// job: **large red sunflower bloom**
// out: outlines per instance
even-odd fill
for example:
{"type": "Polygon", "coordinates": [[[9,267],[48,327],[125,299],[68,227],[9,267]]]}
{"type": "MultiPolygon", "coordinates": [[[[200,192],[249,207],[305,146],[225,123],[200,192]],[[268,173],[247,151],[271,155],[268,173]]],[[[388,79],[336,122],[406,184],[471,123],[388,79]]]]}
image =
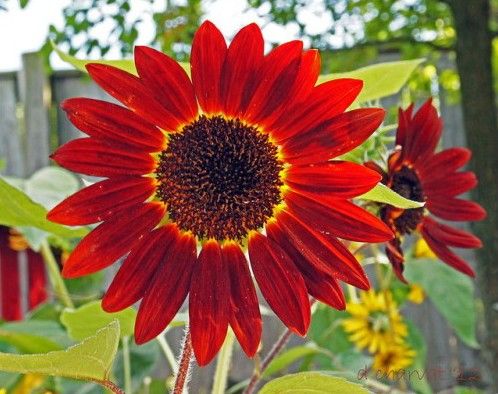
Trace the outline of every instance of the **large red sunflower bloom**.
{"type": "Polygon", "coordinates": [[[135,338],[139,344],[154,338],[168,325],[188,295],[192,344],[199,365],[207,364],[220,349],[230,324],[247,355],[254,356],[261,338],[261,318],[255,289],[243,250],[248,249],[253,274],[266,301],[286,326],[304,336],[310,323],[309,294],[336,308],[344,308],[344,299],[338,279],[364,289],[370,286],[361,266],[338,238],[377,243],[392,238],[392,231],[382,222],[348,200],[369,190],[381,179],[377,173],[358,164],[329,160],[358,146],[383,122],[384,110],[371,108],[345,112],[363,87],[361,81],[346,79],[332,81],[316,86],[321,63],[317,50],[303,51],[302,41],[293,41],[279,46],[264,57],[261,31],[254,23],[240,30],[228,48],[220,31],[208,21],[194,35],[191,57],[192,80],[176,61],[150,48],[138,47],[134,53],[138,77],[106,65],[93,64],[86,67],[94,81],[127,107],[83,98],[68,99],[63,106],[72,122],[91,137],[69,142],[57,150],[52,159],[72,171],[108,178],[69,197],[50,212],[49,219],[69,225],[103,222],[78,245],[63,268],[65,277],[75,277],[101,270],[129,252],[102,302],[105,311],[118,311],[142,299],[136,323],[135,338]]]}
{"type": "Polygon", "coordinates": [[[456,147],[434,153],[441,135],[443,123],[430,99],[413,116],[413,104],[405,110],[399,109],[399,122],[396,137],[396,148],[389,157],[387,174],[379,169],[386,184],[401,195],[415,201],[423,201],[427,204],[422,208],[405,210],[389,206],[382,207],[381,216],[397,236],[387,243],[386,252],[398,278],[403,281],[403,254],[400,237],[415,231],[420,233],[432,251],[444,262],[459,271],[471,276],[476,275],[468,263],[451,251],[449,247],[466,248],[481,248],[481,241],[473,235],[463,230],[455,228],[439,222],[432,218],[429,213],[447,221],[475,221],[483,219],[486,214],[482,207],[474,202],[457,198],[457,196],[474,188],[477,184],[476,175],[470,171],[459,171],[470,159],[471,153],[468,149],[456,147]]]}

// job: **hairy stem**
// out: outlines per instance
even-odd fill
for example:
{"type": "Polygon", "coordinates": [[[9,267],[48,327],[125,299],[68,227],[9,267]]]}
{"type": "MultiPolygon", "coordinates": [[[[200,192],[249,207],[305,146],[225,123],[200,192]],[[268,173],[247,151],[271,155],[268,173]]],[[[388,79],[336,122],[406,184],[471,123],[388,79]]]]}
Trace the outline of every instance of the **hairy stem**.
{"type": "Polygon", "coordinates": [[[174,387],[173,394],[183,394],[185,388],[189,373],[190,365],[191,365],[193,349],[192,348],[190,330],[188,327],[184,341],[179,364],[178,372],[175,379],[175,383],[174,387]]]}

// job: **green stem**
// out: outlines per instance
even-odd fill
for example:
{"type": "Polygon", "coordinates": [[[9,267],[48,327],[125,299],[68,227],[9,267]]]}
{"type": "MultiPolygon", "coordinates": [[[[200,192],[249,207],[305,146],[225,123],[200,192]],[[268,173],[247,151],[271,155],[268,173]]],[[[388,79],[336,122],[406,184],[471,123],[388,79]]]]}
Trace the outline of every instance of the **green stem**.
{"type": "Polygon", "coordinates": [[[125,393],[132,393],[131,367],[130,356],[129,342],[129,338],[130,337],[126,336],[122,338],[123,362],[124,377],[125,393]]]}
{"type": "Polygon", "coordinates": [[[174,354],[165,337],[165,333],[161,334],[156,338],[170,367],[173,375],[176,375],[178,371],[178,364],[177,362],[174,354]]]}
{"type": "Polygon", "coordinates": [[[48,271],[49,277],[55,293],[64,306],[70,308],[74,308],[74,305],[71,299],[68,291],[61,275],[57,262],[47,241],[43,240],[40,251],[41,253],[48,271]]]}
{"type": "Polygon", "coordinates": [[[230,365],[231,358],[233,351],[234,341],[235,337],[233,332],[229,329],[224,343],[222,348],[218,357],[217,363],[212,390],[212,394],[224,394],[226,390],[227,384],[228,373],[230,365]]]}

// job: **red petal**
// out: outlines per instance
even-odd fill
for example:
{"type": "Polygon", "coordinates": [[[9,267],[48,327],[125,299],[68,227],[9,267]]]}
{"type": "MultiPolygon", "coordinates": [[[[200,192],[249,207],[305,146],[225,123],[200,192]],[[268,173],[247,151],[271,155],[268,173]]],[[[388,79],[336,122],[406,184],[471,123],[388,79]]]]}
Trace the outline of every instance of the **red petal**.
{"type": "Polygon", "coordinates": [[[229,46],[222,74],[221,87],[221,96],[224,101],[224,110],[227,115],[240,116],[245,109],[251,97],[254,86],[256,73],[263,61],[264,41],[259,27],[253,23],[240,30],[236,35],[229,46]]]}
{"type": "Polygon", "coordinates": [[[338,156],[350,151],[362,143],[379,127],[383,120],[385,114],[385,110],[374,108],[366,108],[349,111],[334,118],[307,132],[298,134],[284,142],[282,151],[287,161],[289,161],[293,164],[305,164],[322,162],[338,156]]]}
{"type": "Polygon", "coordinates": [[[454,172],[459,168],[466,164],[471,159],[471,151],[465,148],[456,147],[444,150],[431,156],[423,165],[419,165],[417,169],[421,176],[430,180],[447,176],[445,175],[454,172]]]}
{"type": "Polygon", "coordinates": [[[57,149],[50,157],[63,167],[72,171],[88,175],[106,177],[124,175],[141,175],[151,173],[155,167],[155,163],[153,157],[149,154],[137,149],[106,140],[91,137],[72,140],[57,149]]]}
{"type": "Polygon", "coordinates": [[[245,116],[248,120],[254,123],[258,123],[288,101],[295,82],[301,60],[302,46],[302,41],[291,41],[275,48],[265,57],[257,78],[258,84],[253,94],[247,110],[245,116]]]}
{"type": "Polygon", "coordinates": [[[451,197],[459,195],[472,189],[477,185],[477,178],[473,172],[468,171],[466,172],[452,173],[443,179],[432,180],[429,182],[423,182],[422,185],[424,191],[428,196],[428,201],[435,195],[451,197]]]}
{"type": "Polygon", "coordinates": [[[429,99],[423,104],[414,116],[410,123],[403,147],[403,157],[413,163],[416,162],[424,162],[434,151],[440,138],[442,130],[442,122],[437,113],[436,109],[432,104],[432,99],[429,99]]]}
{"type": "Polygon", "coordinates": [[[262,328],[262,321],[260,313],[258,300],[256,292],[246,259],[238,244],[234,243],[226,243],[222,249],[222,254],[223,264],[228,270],[230,281],[230,300],[231,304],[230,317],[230,324],[243,350],[249,357],[253,357],[258,349],[261,338],[262,328]]]}
{"type": "Polygon", "coordinates": [[[163,147],[165,142],[165,138],[162,132],[155,126],[149,123],[144,119],[128,109],[124,107],[104,101],[86,98],[73,98],[65,100],[60,107],[66,112],[69,119],[78,129],[93,137],[97,137],[128,144],[148,152],[160,151],[163,147]]]}
{"type": "Polygon", "coordinates": [[[120,69],[108,65],[91,63],[86,66],[88,72],[94,81],[109,94],[149,122],[167,131],[175,131],[181,121],[177,116],[164,108],[141,82],[139,78],[120,69]]]}
{"type": "Polygon", "coordinates": [[[7,227],[0,226],[0,285],[1,317],[2,318],[7,321],[18,320],[22,319],[21,298],[20,277],[20,273],[18,261],[18,253],[10,248],[9,243],[9,231],[7,227]]]}
{"type": "Polygon", "coordinates": [[[288,239],[285,233],[279,228],[277,224],[267,224],[266,229],[269,238],[276,242],[288,255],[295,264],[301,273],[305,282],[310,295],[327,304],[337,309],[341,310],[345,308],[345,300],[342,291],[338,282],[334,279],[332,275],[316,266],[313,262],[308,260],[303,254],[298,251],[288,239]]]}
{"type": "Polygon", "coordinates": [[[249,237],[249,242],[248,246],[250,259],[254,275],[262,293],[271,308],[286,326],[298,334],[304,336],[308,329],[310,321],[310,307],[308,295],[304,279],[286,253],[274,242],[268,239],[259,233],[253,232],[249,237]]]}
{"type": "Polygon", "coordinates": [[[367,278],[361,266],[354,256],[346,249],[342,243],[333,237],[329,236],[313,231],[310,227],[303,223],[303,218],[296,218],[287,212],[281,211],[277,218],[280,227],[287,235],[290,242],[306,257],[309,262],[314,264],[317,268],[330,274],[339,279],[362,289],[368,289],[370,286],[367,278]]]}
{"type": "Polygon", "coordinates": [[[197,102],[192,84],[185,70],[173,59],[163,53],[151,48],[143,46],[137,46],[135,49],[135,62],[138,73],[143,83],[150,91],[157,101],[161,103],[167,111],[174,114],[185,123],[192,121],[196,116],[198,112],[197,102]]]}
{"type": "Polygon", "coordinates": [[[353,163],[341,161],[335,161],[309,165],[295,166],[291,166],[286,174],[286,181],[292,188],[306,192],[326,195],[337,198],[352,198],[367,192],[375,186],[382,178],[379,174],[361,165],[353,163]]]}
{"type": "Polygon", "coordinates": [[[149,177],[116,177],[96,183],[77,192],[61,202],[46,215],[48,219],[55,222],[68,225],[84,225],[99,222],[110,218],[123,211],[144,201],[154,193],[156,183],[154,179],[149,177]]]}
{"type": "Polygon", "coordinates": [[[285,198],[290,211],[296,216],[300,218],[311,227],[317,231],[326,234],[331,234],[337,237],[350,240],[362,242],[384,242],[392,238],[393,234],[389,227],[379,219],[365,210],[346,200],[318,198],[316,196],[304,195],[293,193],[288,193],[285,198]]]}
{"type": "Polygon", "coordinates": [[[478,204],[472,201],[469,201],[456,198],[443,198],[439,199],[433,198],[428,200],[426,205],[430,212],[443,219],[453,221],[478,221],[484,219],[486,216],[486,211],[478,204]]]}
{"type": "Polygon", "coordinates": [[[396,238],[386,243],[385,251],[389,261],[391,264],[396,275],[398,279],[404,283],[408,283],[406,279],[405,279],[403,275],[404,267],[404,258],[403,251],[401,248],[401,243],[399,238],[396,238]]]}
{"type": "Polygon", "coordinates": [[[479,238],[470,233],[463,230],[439,223],[429,217],[425,217],[422,223],[426,233],[436,240],[448,246],[464,248],[479,248],[483,246],[479,238]]]}
{"type": "Polygon", "coordinates": [[[210,240],[203,247],[194,270],[190,289],[189,304],[190,330],[193,350],[199,365],[204,366],[210,362],[222,346],[227,332],[229,320],[230,284],[227,269],[222,259],[220,246],[217,241],[210,240]]]}
{"type": "Polygon", "coordinates": [[[404,146],[406,138],[407,133],[409,133],[408,129],[412,119],[414,104],[412,104],[405,110],[399,107],[398,114],[398,127],[396,135],[396,142],[395,140],[396,145],[404,146]]]}
{"type": "Polygon", "coordinates": [[[47,280],[45,268],[45,264],[41,255],[28,248],[27,252],[28,276],[28,304],[30,311],[42,303],[47,300],[47,280]]]}
{"type": "Polygon", "coordinates": [[[459,271],[469,276],[474,277],[475,273],[471,266],[461,258],[452,252],[444,243],[437,239],[432,237],[424,226],[422,226],[421,231],[423,237],[432,251],[444,262],[459,271]]]}
{"type": "Polygon", "coordinates": [[[134,247],[121,266],[113,280],[102,301],[102,308],[106,311],[111,313],[122,310],[132,305],[142,298],[154,279],[155,274],[159,267],[164,264],[172,248],[176,243],[179,237],[179,233],[175,225],[168,225],[154,230],[143,237],[134,247]]]}
{"type": "Polygon", "coordinates": [[[165,213],[165,209],[163,205],[158,203],[147,203],[139,206],[132,210],[126,215],[114,217],[100,225],[87,235],[76,247],[64,265],[63,270],[63,275],[67,278],[72,278],[81,276],[96,272],[110,265],[133,248],[135,244],[157,224],[161,220],[165,213]]]}
{"type": "Polygon", "coordinates": [[[298,133],[303,133],[336,116],[343,113],[351,104],[359,94],[363,86],[363,81],[352,79],[337,79],[316,86],[305,100],[296,103],[282,114],[283,115],[267,128],[271,131],[273,137],[278,141],[282,141],[289,138],[298,133]]]}
{"type": "Polygon", "coordinates": [[[195,240],[191,235],[183,234],[182,236],[173,240],[169,247],[166,258],[158,268],[153,277],[151,282],[145,292],[145,294],[140,306],[135,325],[135,340],[137,344],[142,344],[158,336],[168,325],[175,316],[187,297],[191,281],[192,273],[196,260],[197,253],[195,240]]]}
{"type": "Polygon", "coordinates": [[[220,90],[221,86],[221,75],[223,66],[227,52],[227,48],[225,40],[222,34],[215,25],[206,20],[200,27],[195,34],[192,45],[191,58],[190,62],[191,66],[192,79],[196,95],[202,109],[207,113],[216,113],[221,111],[222,107],[221,94],[220,90]]]}

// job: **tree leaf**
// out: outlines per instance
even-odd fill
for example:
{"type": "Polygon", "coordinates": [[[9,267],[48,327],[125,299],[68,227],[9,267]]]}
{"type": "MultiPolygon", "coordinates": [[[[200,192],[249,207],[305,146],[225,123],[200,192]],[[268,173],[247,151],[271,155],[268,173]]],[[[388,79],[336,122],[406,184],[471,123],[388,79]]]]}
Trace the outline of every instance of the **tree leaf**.
{"type": "Polygon", "coordinates": [[[355,198],[369,200],[377,202],[389,204],[396,207],[405,209],[418,208],[422,208],[425,204],[424,202],[420,202],[407,199],[398,194],[388,187],[381,183],[378,183],[375,187],[366,193],[361,195],[355,198]]]}
{"type": "Polygon", "coordinates": [[[47,211],[44,207],[30,199],[24,192],[12,186],[0,177],[0,224],[13,227],[22,226],[31,226],[47,232],[61,237],[72,238],[83,237],[89,231],[85,228],[73,229],[50,222],[46,218],[47,211]]]}
{"type": "Polygon", "coordinates": [[[34,373],[64,377],[82,380],[102,382],[108,380],[115,355],[117,351],[119,339],[119,321],[113,321],[112,323],[100,330],[94,335],[79,343],[65,350],[57,351],[41,354],[24,355],[14,354],[0,353],[0,370],[8,372],[25,373],[34,373]]]}
{"type": "Polygon", "coordinates": [[[319,353],[323,351],[315,346],[297,346],[287,350],[279,355],[273,359],[264,372],[262,377],[268,377],[272,375],[281,371],[296,361],[306,356],[315,354],[319,353]]]}
{"type": "Polygon", "coordinates": [[[260,394],[304,394],[308,393],[313,394],[341,394],[345,393],[352,394],[366,394],[370,392],[358,384],[350,382],[342,378],[327,375],[317,372],[304,372],[285,376],[276,379],[268,383],[261,389],[260,394]]]}
{"type": "Polygon", "coordinates": [[[81,340],[95,334],[97,330],[107,325],[114,320],[118,320],[121,328],[121,337],[124,337],[133,335],[136,316],[136,311],[132,308],[128,308],[122,311],[115,313],[107,313],[102,309],[100,299],[86,304],[76,309],[70,309],[66,308],[62,313],[60,318],[61,322],[67,329],[69,336],[76,340],[81,340]]]}
{"type": "Polygon", "coordinates": [[[404,274],[409,282],[418,284],[422,287],[437,309],[445,318],[456,333],[467,345],[475,348],[479,347],[475,334],[476,318],[475,303],[473,295],[473,283],[471,279],[463,274],[455,270],[437,259],[415,259],[406,261],[404,274]]]}
{"type": "Polygon", "coordinates": [[[323,75],[318,78],[318,83],[322,83],[330,80],[342,78],[350,78],[363,80],[364,85],[362,90],[355,102],[358,103],[375,100],[398,93],[405,84],[411,74],[415,69],[425,59],[408,60],[379,63],[348,72],[323,75]]]}
{"type": "MultiPolygon", "coordinates": [[[[95,59],[97,60],[85,59],[80,59],[70,55],[58,48],[54,42],[51,42],[53,48],[60,58],[67,63],[71,65],[75,68],[86,73],[87,71],[85,66],[90,63],[97,63],[110,65],[116,67],[133,74],[138,76],[136,69],[133,59],[111,60],[95,59]]],[[[179,62],[180,66],[190,75],[190,64],[186,62],[179,62]]]]}

